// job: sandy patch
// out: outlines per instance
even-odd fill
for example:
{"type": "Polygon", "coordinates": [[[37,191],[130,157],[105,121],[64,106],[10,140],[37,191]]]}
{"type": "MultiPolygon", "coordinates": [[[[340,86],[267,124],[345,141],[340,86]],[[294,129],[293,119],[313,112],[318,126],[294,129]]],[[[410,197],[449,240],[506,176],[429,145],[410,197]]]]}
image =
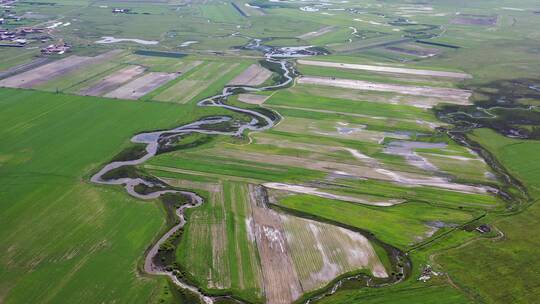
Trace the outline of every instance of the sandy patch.
{"type": "Polygon", "coordinates": [[[98,64],[108,60],[122,52],[122,50],[115,50],[93,57],[83,57],[74,55],[60,60],[55,61],[28,71],[5,79],[0,82],[0,87],[27,88],[31,88],[45,83],[49,81],[79,69],[85,66],[93,64],[98,64]]]}
{"type": "Polygon", "coordinates": [[[239,94],[238,96],[238,100],[245,103],[259,105],[263,104],[269,97],[269,96],[253,94],[239,94]]]}
{"type": "Polygon", "coordinates": [[[269,79],[272,74],[272,72],[268,70],[257,64],[252,64],[245,70],[239,75],[229,82],[228,85],[233,86],[238,85],[253,86],[257,86],[262,84],[268,79],[269,79]]]}
{"type": "Polygon", "coordinates": [[[80,94],[85,95],[96,96],[100,96],[109,92],[117,88],[121,85],[127,82],[144,73],[145,68],[140,66],[128,66],[104,78],[98,83],[93,86],[84,89],[80,91],[80,94]]]}
{"type": "Polygon", "coordinates": [[[321,77],[305,76],[298,79],[298,83],[303,84],[309,84],[330,86],[344,88],[362,90],[384,92],[390,92],[409,95],[432,97],[444,99],[445,102],[464,105],[468,105],[471,104],[468,99],[472,95],[472,91],[458,89],[437,87],[413,86],[398,85],[394,84],[379,83],[357,80],[332,78],[328,77],[321,77]]]}
{"type": "Polygon", "coordinates": [[[370,71],[379,72],[383,72],[415,75],[426,76],[443,77],[463,79],[470,78],[472,77],[469,74],[454,72],[427,70],[414,69],[393,67],[353,64],[342,63],[332,62],[316,61],[308,60],[298,60],[299,64],[339,68],[370,71]]]}
{"type": "Polygon", "coordinates": [[[114,98],[127,99],[131,99],[135,100],[147,94],[156,89],[167,82],[173,80],[180,75],[176,73],[166,73],[152,72],[144,75],[128,83],[105,95],[105,97],[114,98]]]}

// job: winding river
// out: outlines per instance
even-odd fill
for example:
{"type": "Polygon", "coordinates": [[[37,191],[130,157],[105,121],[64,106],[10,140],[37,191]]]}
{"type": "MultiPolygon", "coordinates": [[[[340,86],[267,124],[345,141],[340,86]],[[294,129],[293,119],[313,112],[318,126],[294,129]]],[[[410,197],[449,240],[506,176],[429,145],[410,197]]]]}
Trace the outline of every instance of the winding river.
{"type": "MultiPolygon", "coordinates": [[[[307,48],[275,48],[261,44],[262,40],[258,39],[252,39],[244,48],[264,53],[266,63],[275,67],[273,72],[277,72],[280,76],[277,84],[257,88],[248,86],[225,86],[221,93],[199,101],[197,105],[203,107],[218,107],[245,115],[251,119],[245,123],[226,115],[207,117],[172,129],[141,133],[132,137],[131,142],[145,146],[143,153],[135,159],[117,161],[113,161],[107,164],[91,177],[91,182],[98,184],[123,186],[128,194],[138,199],[147,200],[157,199],[166,194],[179,194],[190,199],[188,204],[184,204],[175,210],[178,222],[156,241],[147,253],[144,262],[144,271],[149,274],[167,276],[179,287],[190,291],[199,297],[204,303],[211,304],[224,296],[210,296],[204,293],[197,287],[177,276],[177,270],[170,270],[166,266],[156,263],[160,247],[186,225],[185,210],[197,207],[203,203],[203,198],[193,192],[176,190],[160,180],[142,176],[128,177],[113,177],[116,169],[141,165],[167,148],[177,139],[192,134],[198,134],[233,136],[241,136],[247,131],[262,131],[272,128],[280,118],[279,114],[275,112],[267,114],[226,104],[227,100],[230,96],[246,92],[256,92],[281,89],[291,84],[297,74],[293,64],[289,62],[287,58],[317,55],[320,50],[307,48]],[[135,190],[137,186],[151,189],[156,191],[140,193],[135,190]],[[222,128],[223,124],[227,124],[227,128],[222,128]]],[[[366,231],[357,231],[383,246],[396,262],[396,271],[402,275],[382,284],[371,284],[371,278],[360,275],[345,276],[334,281],[324,288],[324,293],[308,298],[306,303],[333,294],[346,280],[363,278],[368,286],[376,285],[381,287],[389,282],[397,283],[409,275],[411,264],[407,257],[399,250],[377,240],[366,231]]],[[[242,303],[234,298],[226,296],[225,298],[242,303]]]]}
{"type": "Polygon", "coordinates": [[[266,56],[266,61],[273,64],[278,64],[282,70],[282,79],[280,83],[274,85],[258,88],[243,86],[228,86],[223,89],[222,93],[199,101],[197,106],[208,106],[219,107],[250,116],[251,121],[241,124],[231,124],[235,129],[231,131],[218,131],[210,127],[226,122],[230,122],[232,118],[228,116],[218,116],[202,119],[182,126],[167,130],[143,133],[138,134],[131,138],[131,142],[145,145],[145,153],[137,159],[124,161],[114,161],[104,166],[101,170],[91,177],[91,182],[98,184],[113,185],[122,185],[128,194],[139,199],[146,200],[156,199],[167,193],[178,193],[190,198],[191,203],[183,205],[176,210],[176,214],[179,220],[177,224],[165,233],[150,249],[145,257],[144,270],[147,274],[158,275],[164,275],[170,277],[175,284],[196,294],[206,303],[214,303],[214,298],[203,294],[198,288],[179,279],[172,271],[168,271],[162,266],[156,264],[153,259],[158,253],[160,246],[185,225],[186,221],[184,213],[186,209],[198,207],[203,203],[203,199],[195,193],[168,189],[161,190],[145,194],[138,193],[134,188],[142,185],[149,187],[164,186],[140,177],[134,178],[126,177],[109,179],[104,177],[109,173],[121,167],[141,165],[156,155],[161,147],[171,140],[180,136],[195,133],[215,135],[240,136],[246,131],[262,131],[273,127],[275,122],[272,118],[256,111],[241,108],[225,104],[227,98],[240,92],[253,92],[278,89],[288,86],[294,79],[293,66],[285,60],[274,59],[270,56],[266,56]]]}

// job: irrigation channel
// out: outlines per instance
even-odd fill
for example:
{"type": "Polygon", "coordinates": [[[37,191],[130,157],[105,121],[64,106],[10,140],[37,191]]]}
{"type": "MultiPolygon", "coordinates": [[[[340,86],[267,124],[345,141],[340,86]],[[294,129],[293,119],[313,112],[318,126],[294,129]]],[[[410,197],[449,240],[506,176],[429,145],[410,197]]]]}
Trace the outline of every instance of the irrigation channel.
{"type": "MultiPolygon", "coordinates": [[[[149,274],[167,276],[179,287],[187,290],[198,296],[204,303],[210,304],[223,299],[239,303],[244,303],[230,296],[212,296],[204,293],[201,289],[179,276],[177,270],[170,270],[156,262],[160,247],[184,227],[186,223],[185,213],[186,209],[197,207],[204,203],[203,198],[193,192],[177,190],[158,179],[140,176],[132,177],[116,176],[115,171],[122,168],[132,167],[142,164],[168,148],[177,140],[185,136],[197,133],[209,135],[242,136],[245,131],[262,131],[271,129],[280,117],[278,113],[264,113],[232,106],[225,103],[230,96],[244,92],[255,92],[281,89],[287,87],[293,82],[296,72],[293,64],[285,58],[315,55],[316,50],[307,50],[307,48],[275,48],[261,45],[261,40],[254,39],[244,48],[265,52],[265,63],[276,67],[276,71],[280,74],[279,82],[273,85],[256,88],[248,86],[227,86],[223,88],[222,93],[199,101],[196,105],[203,106],[218,107],[246,115],[252,119],[248,122],[240,123],[235,121],[229,116],[216,116],[203,118],[197,121],[168,130],[156,131],[137,134],[131,138],[131,142],[145,145],[144,153],[136,159],[113,161],[107,164],[91,177],[91,182],[98,184],[123,186],[128,194],[138,199],[147,200],[157,199],[166,194],[176,194],[189,198],[190,203],[181,205],[175,212],[178,219],[177,223],[164,234],[147,252],[144,262],[144,271],[149,274]],[[140,193],[136,191],[138,186],[156,191],[140,193]],[[221,126],[225,123],[230,126],[224,131],[221,126]]],[[[398,250],[389,245],[384,244],[387,250],[396,261],[399,275],[375,284],[370,276],[362,275],[345,275],[333,281],[323,290],[303,300],[307,303],[333,293],[344,283],[354,279],[363,278],[366,286],[379,286],[400,281],[408,276],[411,262],[398,250]]]]}

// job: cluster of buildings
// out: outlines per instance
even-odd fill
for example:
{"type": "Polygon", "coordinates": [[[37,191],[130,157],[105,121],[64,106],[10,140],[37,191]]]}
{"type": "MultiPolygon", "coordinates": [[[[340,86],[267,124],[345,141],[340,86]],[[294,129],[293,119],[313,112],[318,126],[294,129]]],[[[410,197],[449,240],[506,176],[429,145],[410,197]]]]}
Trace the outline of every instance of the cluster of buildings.
{"type": "MultiPolygon", "coordinates": [[[[51,40],[51,38],[47,32],[47,29],[43,28],[29,27],[23,27],[15,29],[0,28],[0,47],[25,47],[28,43],[33,42],[45,43],[51,40]]],[[[8,24],[8,20],[20,21],[21,17],[17,16],[12,10],[10,6],[18,0],[0,0],[0,7],[3,8],[3,12],[0,12],[0,26],[3,25],[8,24]]],[[[64,54],[70,50],[71,46],[61,41],[57,43],[48,45],[41,49],[41,54],[47,55],[56,54],[64,54]]]]}
{"type": "Polygon", "coordinates": [[[54,44],[48,45],[48,46],[41,49],[41,53],[45,55],[49,55],[56,54],[61,55],[69,51],[71,47],[71,46],[61,41],[60,43],[54,44]]]}
{"type": "MultiPolygon", "coordinates": [[[[52,39],[47,35],[46,30],[42,28],[34,28],[26,27],[13,30],[4,29],[0,28],[0,47],[23,47],[27,45],[30,41],[36,41],[42,43],[44,43],[52,39]]],[[[58,54],[64,54],[70,50],[71,46],[67,44],[62,41],[58,43],[49,45],[41,49],[41,53],[45,55],[58,54]]]]}
{"type": "Polygon", "coordinates": [[[49,35],[41,35],[44,33],[44,29],[40,28],[20,28],[15,30],[11,30],[0,28],[0,46],[16,47],[20,47],[25,46],[28,42],[28,40],[39,41],[45,42],[49,39],[49,35]]]}

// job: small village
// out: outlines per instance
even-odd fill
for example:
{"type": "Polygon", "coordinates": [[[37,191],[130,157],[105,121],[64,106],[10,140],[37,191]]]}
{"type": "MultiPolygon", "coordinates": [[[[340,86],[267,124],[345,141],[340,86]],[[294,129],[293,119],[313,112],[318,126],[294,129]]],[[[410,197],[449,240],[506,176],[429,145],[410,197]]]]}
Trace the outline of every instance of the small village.
{"type": "MultiPolygon", "coordinates": [[[[53,39],[49,33],[50,29],[39,27],[27,27],[9,28],[10,22],[19,22],[24,19],[22,16],[18,16],[13,10],[13,4],[17,1],[11,0],[0,0],[0,6],[3,10],[0,14],[0,47],[19,48],[25,47],[31,43],[38,43],[43,44],[52,41],[53,39]]],[[[62,55],[70,50],[71,46],[60,40],[59,42],[47,45],[40,50],[42,55],[51,55],[55,54],[62,55]]]]}
{"type": "MultiPolygon", "coordinates": [[[[51,41],[52,39],[43,28],[25,28],[27,27],[14,30],[11,30],[0,28],[0,47],[24,47],[33,42],[44,43],[51,41]]],[[[41,53],[47,55],[58,54],[60,55],[68,52],[72,47],[61,40],[59,42],[45,46],[46,47],[41,48],[41,53]]]]}

